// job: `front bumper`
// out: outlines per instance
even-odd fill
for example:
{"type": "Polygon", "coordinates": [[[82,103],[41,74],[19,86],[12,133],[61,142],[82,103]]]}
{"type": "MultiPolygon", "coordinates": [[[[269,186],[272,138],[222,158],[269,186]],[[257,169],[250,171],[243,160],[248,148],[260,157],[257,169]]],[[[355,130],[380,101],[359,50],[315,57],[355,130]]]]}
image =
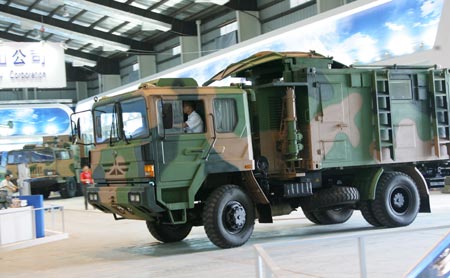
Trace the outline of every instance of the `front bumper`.
{"type": "Polygon", "coordinates": [[[156,203],[155,188],[152,182],[151,183],[129,186],[93,186],[87,188],[87,198],[89,203],[96,208],[106,213],[112,213],[116,215],[119,215],[123,218],[130,219],[151,220],[157,215],[165,210],[156,203]]]}

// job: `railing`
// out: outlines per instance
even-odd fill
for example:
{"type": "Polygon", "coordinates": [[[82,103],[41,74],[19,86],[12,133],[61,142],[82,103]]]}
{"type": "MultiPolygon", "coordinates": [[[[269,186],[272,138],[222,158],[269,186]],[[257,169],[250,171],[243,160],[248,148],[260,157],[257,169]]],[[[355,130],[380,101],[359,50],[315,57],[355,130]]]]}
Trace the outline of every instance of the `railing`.
{"type": "Polygon", "coordinates": [[[26,207],[18,208],[12,208],[5,210],[0,210],[0,251],[6,251],[35,245],[50,242],[57,240],[68,238],[68,234],[65,232],[64,213],[64,207],[57,205],[47,205],[41,208],[26,207]]]}
{"type": "Polygon", "coordinates": [[[46,235],[49,234],[61,234],[65,233],[64,209],[64,207],[59,205],[58,205],[46,205],[43,209],[45,213],[45,225],[46,235]],[[57,218],[61,219],[59,220],[61,221],[57,221],[57,218]],[[59,217],[56,215],[60,213],[59,217]]]}
{"type": "MultiPolygon", "coordinates": [[[[372,237],[381,236],[385,237],[394,234],[419,232],[432,231],[444,229],[450,229],[450,225],[440,226],[423,228],[392,231],[385,231],[387,230],[373,232],[365,235],[343,235],[319,237],[282,242],[278,242],[259,244],[255,244],[254,247],[256,251],[257,260],[256,261],[256,271],[257,277],[285,277],[288,270],[282,268],[278,266],[266,250],[268,248],[279,248],[283,247],[287,248],[282,252],[288,252],[307,243],[321,243],[330,242],[330,247],[333,241],[344,240],[356,240],[358,244],[359,271],[360,277],[365,278],[367,277],[366,249],[366,239],[372,237]]],[[[300,277],[317,277],[312,274],[301,273],[305,276],[300,277]]],[[[289,253],[291,257],[295,257],[294,251],[289,253]]],[[[299,248],[295,250],[302,250],[299,248]]],[[[324,252],[328,252],[325,249],[324,252]]]]}

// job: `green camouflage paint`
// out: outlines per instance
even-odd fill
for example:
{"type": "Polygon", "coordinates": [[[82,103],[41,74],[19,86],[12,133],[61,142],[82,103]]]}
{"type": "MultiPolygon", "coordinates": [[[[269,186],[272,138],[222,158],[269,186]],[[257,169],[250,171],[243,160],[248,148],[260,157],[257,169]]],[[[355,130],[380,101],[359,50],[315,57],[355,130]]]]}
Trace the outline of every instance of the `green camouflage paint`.
{"type": "MultiPolygon", "coordinates": [[[[100,99],[93,107],[95,133],[109,133],[100,123],[102,113],[111,107],[110,114],[119,115],[126,103],[138,100],[146,105],[144,111],[139,112],[147,132],[140,137],[120,135],[123,123],[114,116],[108,116],[109,132],[120,139],[98,142],[91,152],[91,164],[96,185],[88,189],[91,204],[105,212],[110,212],[125,218],[155,221],[162,218],[166,223],[179,224],[188,222],[190,212],[198,217],[206,198],[216,188],[231,181],[245,188],[255,203],[266,205],[271,200],[291,206],[301,206],[301,196],[290,203],[278,187],[291,183],[299,185],[303,177],[320,189],[322,177],[331,178],[343,174],[352,177],[348,181],[357,188],[362,200],[374,200],[378,181],[385,169],[398,170],[416,176],[414,163],[448,159],[448,133],[437,135],[444,129],[441,110],[448,107],[448,71],[417,67],[381,67],[349,68],[327,57],[314,53],[293,52],[285,53],[263,52],[231,65],[203,85],[207,85],[230,75],[245,78],[253,84],[249,86],[241,85],[226,87],[198,87],[194,79],[160,79],[141,84],[138,90],[117,96],[100,99]],[[205,131],[197,134],[182,133],[182,105],[183,101],[193,101],[202,106],[199,110],[204,123],[205,131]],[[154,166],[154,176],[148,176],[145,170],[146,165],[154,166]],[[260,189],[259,181],[267,181],[273,187],[260,189]]],[[[423,200],[428,199],[426,184],[415,179],[423,200]]]]}

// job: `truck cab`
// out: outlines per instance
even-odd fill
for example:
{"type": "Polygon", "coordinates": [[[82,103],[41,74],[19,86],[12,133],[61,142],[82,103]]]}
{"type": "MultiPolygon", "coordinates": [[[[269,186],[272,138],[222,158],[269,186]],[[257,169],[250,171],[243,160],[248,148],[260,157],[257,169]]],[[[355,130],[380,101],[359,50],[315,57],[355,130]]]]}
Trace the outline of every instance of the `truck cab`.
{"type": "Polygon", "coordinates": [[[33,145],[25,145],[22,149],[9,151],[7,157],[7,162],[6,167],[7,171],[13,175],[13,181],[17,183],[19,175],[19,165],[23,165],[29,169],[29,175],[28,179],[30,183],[31,194],[42,194],[45,199],[49,197],[51,191],[59,191],[63,198],[68,198],[76,196],[77,192],[77,185],[75,177],[75,166],[71,150],[57,147],[49,147],[33,145]]]}

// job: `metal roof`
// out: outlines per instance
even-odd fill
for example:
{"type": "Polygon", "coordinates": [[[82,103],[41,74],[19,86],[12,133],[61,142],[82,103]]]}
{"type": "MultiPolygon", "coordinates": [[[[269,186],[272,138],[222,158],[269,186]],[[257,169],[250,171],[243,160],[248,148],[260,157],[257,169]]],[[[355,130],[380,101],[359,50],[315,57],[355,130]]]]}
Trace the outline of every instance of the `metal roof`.
{"type": "Polygon", "coordinates": [[[230,0],[164,0],[160,1],[150,0],[0,0],[0,39],[18,42],[34,42],[43,40],[60,43],[65,49],[66,61],[70,62],[79,59],[97,61],[97,72],[110,71],[114,67],[118,73],[118,60],[128,55],[155,54],[154,45],[163,42],[177,36],[195,36],[197,32],[196,20],[207,21],[231,10],[256,10],[256,0],[230,0]]]}

